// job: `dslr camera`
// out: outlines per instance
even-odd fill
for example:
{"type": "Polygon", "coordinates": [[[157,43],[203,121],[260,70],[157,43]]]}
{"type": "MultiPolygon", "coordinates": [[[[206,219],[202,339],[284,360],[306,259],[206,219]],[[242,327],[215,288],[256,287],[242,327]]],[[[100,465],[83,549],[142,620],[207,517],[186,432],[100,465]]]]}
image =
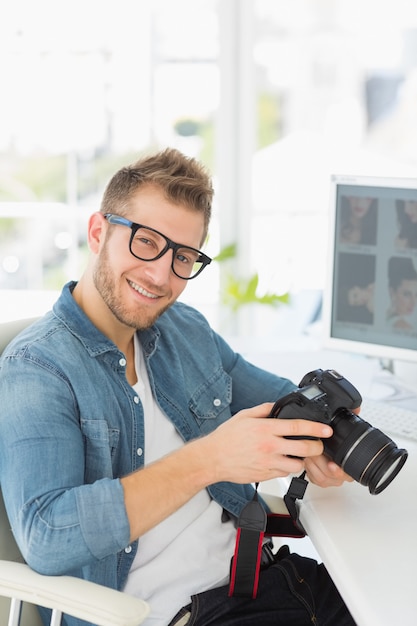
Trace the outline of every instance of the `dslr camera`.
{"type": "MultiPolygon", "coordinates": [[[[325,454],[329,457],[357,482],[368,487],[371,494],[379,494],[395,477],[404,465],[408,455],[407,451],[399,448],[388,436],[351,411],[360,407],[362,398],[357,389],[346,379],[334,370],[317,369],[305,375],[301,381],[298,389],[281,398],[274,404],[270,417],[286,419],[304,419],[329,424],[333,430],[333,435],[323,440],[325,454]]],[[[296,437],[302,439],[309,437],[296,437]]]]}

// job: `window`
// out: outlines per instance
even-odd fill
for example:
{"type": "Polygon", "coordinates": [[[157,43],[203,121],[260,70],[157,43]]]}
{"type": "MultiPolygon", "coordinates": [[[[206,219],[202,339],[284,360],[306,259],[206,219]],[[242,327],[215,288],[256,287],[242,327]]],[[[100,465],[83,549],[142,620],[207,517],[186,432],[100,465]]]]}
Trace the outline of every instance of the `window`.
{"type": "Polygon", "coordinates": [[[66,1],[22,0],[11,4],[0,23],[0,57],[4,95],[0,107],[0,289],[59,289],[66,280],[78,277],[86,258],[85,225],[89,214],[98,208],[102,189],[113,172],[142,152],[170,144],[203,160],[213,173],[217,191],[214,215],[207,251],[212,257],[231,244],[238,244],[235,257],[222,265],[216,263],[186,290],[184,298],[203,309],[214,325],[220,325],[219,294],[228,289],[228,275],[247,280],[259,274],[258,293],[322,289],[326,259],[326,223],[328,180],[331,173],[354,173],[415,175],[417,158],[414,116],[416,107],[417,11],[413,2],[382,3],[375,1],[323,0],[177,0],[66,1]],[[35,225],[34,213],[44,216],[35,225]]]}

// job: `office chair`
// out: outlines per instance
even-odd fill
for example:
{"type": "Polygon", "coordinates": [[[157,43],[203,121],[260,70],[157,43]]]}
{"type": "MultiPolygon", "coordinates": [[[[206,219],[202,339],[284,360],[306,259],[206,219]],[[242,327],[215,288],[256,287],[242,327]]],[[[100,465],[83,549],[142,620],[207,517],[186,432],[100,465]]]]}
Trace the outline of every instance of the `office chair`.
{"type": "MultiPolygon", "coordinates": [[[[0,491],[0,624],[6,626],[43,626],[36,606],[52,609],[50,626],[60,626],[63,613],[67,614],[100,626],[139,626],[149,613],[149,607],[146,602],[121,592],[70,576],[46,576],[38,574],[25,564],[11,530],[2,496],[0,491]]],[[[30,319],[13,321],[0,324],[0,354],[12,338],[35,319],[30,319]]]]}
{"type": "Polygon", "coordinates": [[[149,607],[146,602],[121,592],[70,576],[44,576],[35,572],[25,564],[13,536],[4,506],[3,499],[0,494],[0,624],[11,626],[43,626],[36,605],[52,609],[50,626],[60,626],[63,613],[74,616],[100,626],[137,626],[143,622],[149,612],[149,607]]]}

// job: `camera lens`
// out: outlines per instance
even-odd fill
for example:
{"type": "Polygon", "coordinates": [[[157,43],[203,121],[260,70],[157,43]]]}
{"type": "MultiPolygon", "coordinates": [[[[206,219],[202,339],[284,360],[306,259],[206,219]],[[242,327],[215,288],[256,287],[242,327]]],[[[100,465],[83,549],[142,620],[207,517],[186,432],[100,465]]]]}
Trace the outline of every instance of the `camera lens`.
{"type": "Polygon", "coordinates": [[[387,487],[404,465],[408,455],[406,450],[398,448],[396,444],[380,430],[374,427],[353,413],[344,408],[338,410],[333,417],[331,424],[333,431],[332,437],[323,441],[325,452],[348,474],[358,482],[368,487],[371,494],[377,494],[387,487]]]}

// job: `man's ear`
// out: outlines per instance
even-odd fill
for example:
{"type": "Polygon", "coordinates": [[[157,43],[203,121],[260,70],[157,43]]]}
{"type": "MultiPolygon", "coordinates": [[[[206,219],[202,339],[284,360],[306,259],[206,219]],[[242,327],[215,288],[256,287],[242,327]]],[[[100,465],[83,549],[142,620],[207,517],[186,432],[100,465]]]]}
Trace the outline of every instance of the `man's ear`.
{"type": "Polygon", "coordinates": [[[107,230],[107,222],[103,214],[99,212],[95,212],[89,218],[87,234],[88,234],[88,241],[89,247],[92,253],[98,254],[101,246],[104,241],[107,230]]]}

